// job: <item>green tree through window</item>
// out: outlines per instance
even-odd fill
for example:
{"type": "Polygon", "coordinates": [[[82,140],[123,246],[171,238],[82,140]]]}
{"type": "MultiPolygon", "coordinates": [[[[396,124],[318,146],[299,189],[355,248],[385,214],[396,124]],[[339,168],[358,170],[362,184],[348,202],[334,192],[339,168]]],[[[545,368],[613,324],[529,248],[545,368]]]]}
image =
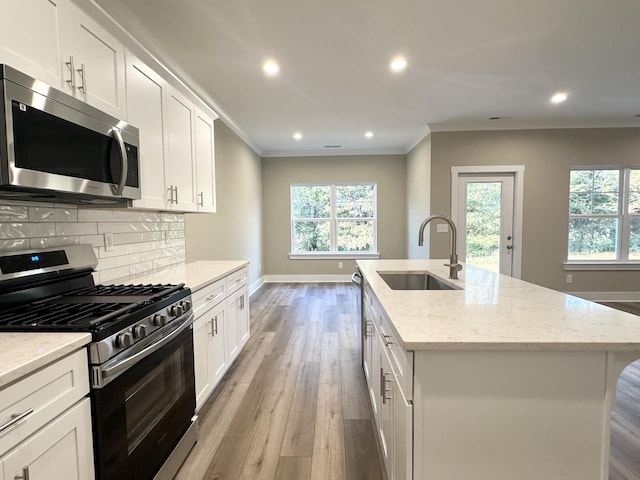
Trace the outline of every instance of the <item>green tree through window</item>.
{"type": "Polygon", "coordinates": [[[585,169],[581,168],[570,171],[568,260],[615,261],[640,260],[640,169],[620,168],[585,169]]]}
{"type": "Polygon", "coordinates": [[[337,185],[291,185],[291,196],[292,253],[330,252],[374,252],[376,232],[376,184],[339,184],[337,185]]]}

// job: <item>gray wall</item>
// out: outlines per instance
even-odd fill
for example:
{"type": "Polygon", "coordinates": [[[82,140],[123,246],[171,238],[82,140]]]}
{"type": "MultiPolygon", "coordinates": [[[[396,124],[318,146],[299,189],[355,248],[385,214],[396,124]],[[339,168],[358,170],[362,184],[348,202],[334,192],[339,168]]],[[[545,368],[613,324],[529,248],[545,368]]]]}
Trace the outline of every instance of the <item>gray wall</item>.
{"type": "Polygon", "coordinates": [[[204,260],[250,260],[249,277],[250,284],[262,277],[262,187],[261,158],[221,121],[217,120],[215,124],[215,151],[217,202],[217,212],[210,214],[185,214],[186,250],[187,261],[204,260]]]}
{"type": "Polygon", "coordinates": [[[431,138],[429,134],[408,153],[406,158],[407,164],[407,246],[408,258],[429,258],[429,237],[427,236],[422,247],[418,246],[418,237],[419,227],[424,219],[430,214],[431,198],[431,138]]]}
{"type": "MultiPolygon", "coordinates": [[[[567,255],[569,170],[571,166],[592,165],[640,165],[640,128],[620,129],[572,129],[431,133],[432,152],[431,211],[450,213],[451,166],[517,164],[525,165],[522,261],[522,279],[562,291],[637,291],[640,280],[640,272],[628,271],[573,271],[573,284],[566,284],[566,273],[562,264],[567,255]]],[[[431,241],[431,258],[446,258],[448,250],[448,235],[434,234],[431,241]]]]}
{"type": "Polygon", "coordinates": [[[338,260],[290,260],[288,256],[290,249],[290,185],[296,183],[351,182],[376,182],[378,198],[378,249],[382,258],[406,258],[406,163],[404,155],[372,155],[366,156],[292,157],[263,159],[264,273],[268,275],[335,275],[352,273],[355,267],[355,260],[343,260],[344,269],[338,269],[338,260]]]}

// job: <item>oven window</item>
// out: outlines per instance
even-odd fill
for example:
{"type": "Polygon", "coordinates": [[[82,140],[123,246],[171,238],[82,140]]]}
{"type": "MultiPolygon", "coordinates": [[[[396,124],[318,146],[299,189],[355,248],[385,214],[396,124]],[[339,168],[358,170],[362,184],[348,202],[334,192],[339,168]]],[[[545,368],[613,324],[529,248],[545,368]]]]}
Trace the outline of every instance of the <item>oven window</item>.
{"type": "Polygon", "coordinates": [[[147,435],[165,416],[186,391],[186,387],[183,360],[183,350],[178,350],[169,356],[129,389],[125,393],[127,439],[129,455],[147,435]]]}

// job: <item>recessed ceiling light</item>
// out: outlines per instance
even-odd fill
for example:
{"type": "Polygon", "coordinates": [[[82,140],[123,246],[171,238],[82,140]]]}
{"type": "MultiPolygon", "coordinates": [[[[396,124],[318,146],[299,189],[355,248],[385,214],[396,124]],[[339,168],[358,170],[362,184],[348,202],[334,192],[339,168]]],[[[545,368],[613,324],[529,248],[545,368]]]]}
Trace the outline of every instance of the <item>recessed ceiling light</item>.
{"type": "Polygon", "coordinates": [[[280,69],[279,65],[273,60],[268,60],[263,63],[263,71],[269,76],[274,76],[278,74],[280,69]]]}
{"type": "Polygon", "coordinates": [[[300,132],[296,132],[295,134],[294,132],[293,138],[297,140],[303,139],[301,138],[303,137],[302,134],[300,132]]]}
{"type": "Polygon", "coordinates": [[[568,94],[565,92],[559,92],[554,94],[551,98],[551,103],[558,104],[563,102],[567,100],[568,94]]]}
{"type": "Polygon", "coordinates": [[[363,135],[367,138],[372,138],[374,136],[373,132],[369,131],[368,131],[363,135]]]}
{"type": "Polygon", "coordinates": [[[397,73],[402,71],[405,70],[408,64],[407,60],[403,57],[402,56],[398,56],[393,58],[390,64],[390,68],[392,71],[397,73]]]}

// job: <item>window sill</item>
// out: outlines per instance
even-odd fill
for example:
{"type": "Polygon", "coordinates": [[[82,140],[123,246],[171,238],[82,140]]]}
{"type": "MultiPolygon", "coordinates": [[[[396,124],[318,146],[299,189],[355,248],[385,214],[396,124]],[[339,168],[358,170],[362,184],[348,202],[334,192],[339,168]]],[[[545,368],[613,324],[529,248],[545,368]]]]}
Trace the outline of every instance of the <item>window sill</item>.
{"type": "Polygon", "coordinates": [[[376,253],[340,252],[328,252],[324,253],[316,252],[311,253],[289,253],[288,257],[292,260],[298,260],[321,259],[325,260],[338,259],[377,259],[380,257],[380,253],[376,253]]]}
{"type": "Polygon", "coordinates": [[[603,271],[634,270],[640,270],[640,262],[629,261],[627,262],[604,261],[582,262],[574,262],[568,261],[563,263],[564,270],[603,271]]]}

